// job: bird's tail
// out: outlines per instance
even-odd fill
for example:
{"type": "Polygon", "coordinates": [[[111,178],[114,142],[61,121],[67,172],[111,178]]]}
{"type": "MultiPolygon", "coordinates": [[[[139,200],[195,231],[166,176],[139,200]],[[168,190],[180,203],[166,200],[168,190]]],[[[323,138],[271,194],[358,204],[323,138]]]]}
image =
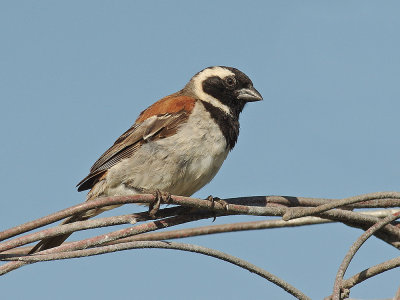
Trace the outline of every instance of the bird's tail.
{"type": "MultiPolygon", "coordinates": [[[[32,248],[29,252],[29,254],[31,254],[61,245],[72,233],[67,233],[62,235],[46,238],[42,240],[32,248]]],[[[73,222],[85,220],[81,218],[81,215],[74,215],[64,220],[60,225],[68,224],[73,222]]]]}
{"type": "MultiPolygon", "coordinates": [[[[48,249],[56,247],[62,244],[72,233],[68,233],[60,235],[43,239],[30,250],[28,254],[31,254],[48,249]]],[[[79,221],[84,221],[96,216],[100,214],[105,211],[121,206],[122,205],[113,205],[109,206],[100,208],[92,209],[88,211],[74,215],[64,220],[60,225],[68,224],[79,221]]]]}

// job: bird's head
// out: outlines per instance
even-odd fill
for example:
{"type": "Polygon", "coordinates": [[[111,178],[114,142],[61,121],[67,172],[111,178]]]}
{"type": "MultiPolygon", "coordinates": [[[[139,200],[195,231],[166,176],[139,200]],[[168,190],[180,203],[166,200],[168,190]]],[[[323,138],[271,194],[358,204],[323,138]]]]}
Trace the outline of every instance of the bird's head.
{"type": "Polygon", "coordinates": [[[216,66],[212,67],[209,67],[201,71],[192,77],[186,88],[191,90],[193,94],[196,98],[209,103],[225,112],[225,113],[238,115],[243,109],[247,102],[252,102],[259,101],[263,99],[261,95],[253,86],[253,84],[249,77],[239,70],[235,68],[222,66],[216,66]]]}

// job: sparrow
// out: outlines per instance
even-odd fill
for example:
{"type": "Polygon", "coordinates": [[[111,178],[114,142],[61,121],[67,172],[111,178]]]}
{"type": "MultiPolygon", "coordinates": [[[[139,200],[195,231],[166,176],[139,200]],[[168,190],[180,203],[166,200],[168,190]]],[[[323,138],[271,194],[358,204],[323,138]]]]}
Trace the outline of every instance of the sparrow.
{"type": "MultiPolygon", "coordinates": [[[[183,89],[156,102],[142,112],[131,127],[117,139],[113,145],[93,164],[88,175],[77,186],[79,191],[89,190],[86,202],[101,197],[130,195],[160,191],[175,195],[190,196],[212,180],[235,145],[239,134],[239,116],[247,103],[262,100],[262,96],[253,86],[252,82],[247,75],[235,68],[223,66],[212,66],[204,69],[193,76],[183,89]]],[[[67,239],[70,233],[42,240],[29,252],[32,253],[58,246],[67,239]]],[[[120,205],[114,205],[88,211],[68,218],[62,224],[85,220],[120,205]]]]}

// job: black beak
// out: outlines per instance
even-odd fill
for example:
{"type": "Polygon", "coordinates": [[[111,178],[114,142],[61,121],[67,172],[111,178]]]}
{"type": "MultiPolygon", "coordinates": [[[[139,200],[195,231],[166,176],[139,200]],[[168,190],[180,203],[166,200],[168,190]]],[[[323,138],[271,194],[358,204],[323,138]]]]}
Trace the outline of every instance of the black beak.
{"type": "Polygon", "coordinates": [[[247,88],[243,88],[236,91],[236,98],[239,99],[243,100],[247,102],[253,102],[263,100],[263,99],[261,95],[255,88],[251,86],[252,87],[247,88]]]}

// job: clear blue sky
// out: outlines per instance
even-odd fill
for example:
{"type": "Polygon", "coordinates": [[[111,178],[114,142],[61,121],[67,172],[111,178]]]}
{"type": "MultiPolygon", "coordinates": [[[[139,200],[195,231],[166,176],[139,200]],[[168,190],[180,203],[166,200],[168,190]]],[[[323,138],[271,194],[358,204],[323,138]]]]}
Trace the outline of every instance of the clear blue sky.
{"type": "MultiPolygon", "coordinates": [[[[229,1],[71,1],[0,1],[0,100],[2,112],[0,120],[0,184],[2,192],[1,229],[7,228],[81,202],[86,194],[76,192],[75,184],[85,176],[93,162],[130,126],[141,111],[154,101],[183,87],[193,74],[207,66],[224,65],[237,67],[249,75],[266,100],[247,107],[242,115],[239,142],[214,180],[195,195],[227,197],[251,195],[284,195],[338,198],[364,193],[400,189],[399,129],[400,93],[400,3],[395,1],[229,1]]],[[[290,299],[285,292],[254,275],[229,264],[199,255],[163,250],[138,250],[84,259],[30,265],[0,278],[0,291],[3,299],[264,299],[290,299]]],[[[248,260],[285,279],[315,299],[320,299],[331,291],[337,269],[345,253],[361,231],[340,225],[322,225],[313,227],[239,233],[192,238],[183,241],[215,248],[248,260]]],[[[353,289],[352,296],[356,298],[392,297],[399,284],[400,270],[395,270],[370,280],[353,289]]],[[[370,265],[398,256],[398,251],[373,237],[362,248],[348,270],[351,275],[370,265]]],[[[118,211],[128,213],[139,209],[131,206],[118,211]]],[[[233,219],[219,219],[215,224],[228,222],[233,219]]],[[[239,217],[233,220],[255,220],[248,217],[239,217]]],[[[212,224],[209,219],[198,224],[212,224]]]]}

